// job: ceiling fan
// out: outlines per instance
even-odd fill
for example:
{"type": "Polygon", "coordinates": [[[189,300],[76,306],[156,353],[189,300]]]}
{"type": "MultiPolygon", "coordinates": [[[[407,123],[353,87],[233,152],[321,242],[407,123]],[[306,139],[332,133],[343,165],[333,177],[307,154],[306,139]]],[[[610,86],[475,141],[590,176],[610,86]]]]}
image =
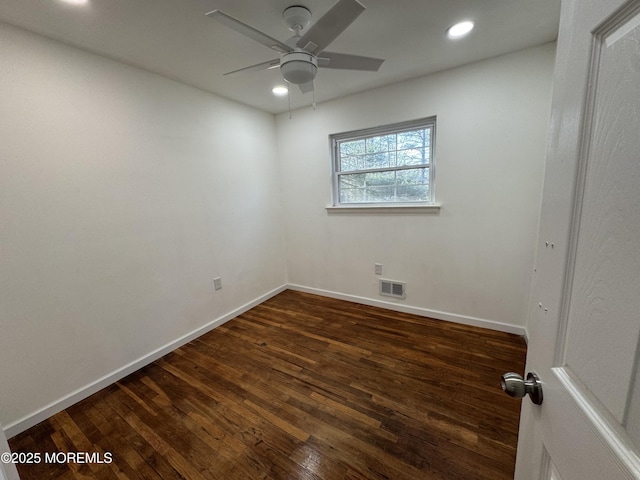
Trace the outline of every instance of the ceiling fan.
{"type": "Polygon", "coordinates": [[[302,93],[312,92],[318,67],[323,68],[368,71],[377,71],[384,61],[382,59],[324,51],[326,47],[345,30],[366,8],[358,0],[340,0],[309,28],[311,21],[311,12],[304,6],[295,5],[284,10],[283,17],[285,22],[295,34],[284,42],[275,39],[236,19],[218,10],[213,10],[206,15],[281,54],[280,58],[271,60],[230,72],[224,75],[232,75],[275,68],[279,67],[284,79],[289,83],[298,85],[302,93]]]}

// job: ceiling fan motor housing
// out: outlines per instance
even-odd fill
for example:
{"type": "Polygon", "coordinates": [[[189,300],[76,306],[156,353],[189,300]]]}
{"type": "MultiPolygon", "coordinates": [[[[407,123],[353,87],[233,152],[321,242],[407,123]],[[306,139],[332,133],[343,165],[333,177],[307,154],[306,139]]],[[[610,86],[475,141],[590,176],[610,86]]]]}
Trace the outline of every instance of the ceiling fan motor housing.
{"type": "Polygon", "coordinates": [[[309,53],[297,51],[285,54],[281,57],[280,66],[281,73],[287,82],[297,85],[305,84],[314,80],[317,72],[317,58],[309,53]]]}
{"type": "Polygon", "coordinates": [[[286,8],[283,13],[283,17],[289,29],[296,33],[300,33],[300,31],[305,29],[310,23],[311,19],[311,12],[305,7],[296,5],[286,8]]]}

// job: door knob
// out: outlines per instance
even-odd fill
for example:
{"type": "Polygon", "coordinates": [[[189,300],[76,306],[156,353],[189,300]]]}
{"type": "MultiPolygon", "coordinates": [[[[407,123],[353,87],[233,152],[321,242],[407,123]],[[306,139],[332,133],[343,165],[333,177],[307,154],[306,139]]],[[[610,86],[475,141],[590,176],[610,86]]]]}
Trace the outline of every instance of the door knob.
{"type": "Polygon", "coordinates": [[[539,378],[535,373],[531,372],[528,373],[526,382],[519,374],[512,372],[503,374],[501,378],[501,383],[503,391],[509,395],[516,398],[521,398],[528,394],[532,402],[537,405],[542,404],[543,400],[542,384],[539,378]]]}

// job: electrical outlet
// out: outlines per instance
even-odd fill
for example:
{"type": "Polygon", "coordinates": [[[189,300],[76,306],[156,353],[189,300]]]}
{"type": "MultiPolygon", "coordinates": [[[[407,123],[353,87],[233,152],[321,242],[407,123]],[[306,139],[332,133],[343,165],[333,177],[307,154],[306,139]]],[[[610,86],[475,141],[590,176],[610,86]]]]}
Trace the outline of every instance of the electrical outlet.
{"type": "Polygon", "coordinates": [[[382,275],[382,264],[378,263],[376,263],[374,264],[375,268],[375,274],[378,275],[382,275]]]}
{"type": "Polygon", "coordinates": [[[215,278],[214,279],[214,288],[215,290],[219,290],[222,288],[221,277],[217,277],[215,278]]]}

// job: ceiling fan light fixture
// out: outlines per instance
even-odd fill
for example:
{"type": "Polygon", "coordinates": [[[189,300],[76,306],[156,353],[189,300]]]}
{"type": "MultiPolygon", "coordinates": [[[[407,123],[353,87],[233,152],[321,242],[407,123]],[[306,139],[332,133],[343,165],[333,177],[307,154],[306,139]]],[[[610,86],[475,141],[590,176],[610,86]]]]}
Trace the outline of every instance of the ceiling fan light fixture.
{"type": "Polygon", "coordinates": [[[293,52],[284,55],[281,60],[280,70],[285,80],[291,84],[300,85],[313,81],[317,73],[317,59],[312,55],[301,52],[293,52]]]}
{"type": "Polygon", "coordinates": [[[449,28],[446,33],[448,38],[454,39],[463,37],[472,31],[474,27],[474,22],[470,21],[463,21],[458,23],[457,23],[450,27],[449,28]]]}

